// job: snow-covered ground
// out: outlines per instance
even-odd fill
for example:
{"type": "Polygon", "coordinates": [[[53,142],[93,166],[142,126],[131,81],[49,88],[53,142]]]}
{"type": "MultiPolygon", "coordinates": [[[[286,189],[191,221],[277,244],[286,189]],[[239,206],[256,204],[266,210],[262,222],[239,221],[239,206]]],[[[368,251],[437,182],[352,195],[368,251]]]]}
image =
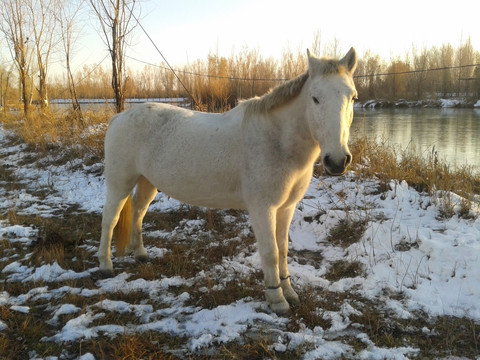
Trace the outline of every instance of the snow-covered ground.
{"type": "MultiPolygon", "coordinates": [[[[299,289],[311,289],[320,296],[324,293],[348,293],[381,305],[383,311],[401,319],[411,319],[421,311],[432,317],[445,315],[467,318],[478,324],[480,320],[480,224],[478,203],[473,206],[472,219],[463,219],[456,215],[450,218],[439,217],[442,199],[419,193],[406,183],[392,180],[386,192],[379,192],[377,180],[361,180],[353,173],[339,178],[322,177],[313,179],[305,197],[299,204],[291,226],[291,250],[290,267],[293,285],[299,289]],[[328,235],[339,223],[357,221],[367,224],[359,241],[345,247],[328,242],[328,235]],[[362,271],[358,275],[329,281],[324,277],[338,260],[361,264],[362,271]],[[317,263],[301,260],[302,253],[318,254],[317,263]]],[[[278,316],[270,311],[262,297],[239,298],[229,304],[208,308],[192,305],[193,287],[207,276],[220,283],[213,285],[221,289],[223,282],[248,276],[261,269],[259,256],[254,252],[242,251],[189,278],[159,275],[154,279],[146,280],[124,270],[112,278],[97,280],[92,288],[56,285],[67,280],[89,278],[97,271],[94,265],[80,273],[61,266],[56,262],[34,266],[27,261],[29,255],[22,257],[14,253],[1,259],[0,304],[15,312],[29,313],[35,301],[51,301],[49,324],[58,328],[56,333],[45,337],[40,341],[63,343],[83,341],[103,335],[112,337],[150,331],[165,333],[184,338],[184,352],[191,353],[242,339],[246,335],[257,331],[274,336],[273,350],[279,353],[295,349],[308,344],[302,354],[304,359],[335,359],[341,357],[367,359],[403,359],[414,357],[420,350],[413,346],[379,347],[353,319],[362,311],[361,305],[346,298],[338,311],[317,310],[331,327],[299,325],[296,332],[287,326],[292,318],[278,316]],[[108,314],[127,314],[137,318],[136,322],[125,325],[97,323],[108,314]],[[81,308],[64,300],[67,293],[95,300],[100,293],[103,299],[81,308]],[[114,294],[143,292],[145,300],[128,302],[110,299],[114,294]],[[9,286],[17,283],[33,284],[28,292],[15,295],[9,291],[9,286]],[[349,334],[363,345],[359,351],[343,339],[349,334]],[[171,289],[187,289],[179,293],[171,289]]],[[[72,205],[78,205],[79,211],[100,213],[106,195],[100,164],[86,167],[79,162],[60,166],[50,165],[50,158],[39,161],[49,166],[23,165],[27,147],[23,145],[7,145],[5,131],[0,129],[0,165],[13,169],[15,178],[21,186],[7,192],[4,182],[0,188],[0,213],[5,214],[13,208],[19,214],[38,214],[44,217],[62,216],[62,211],[72,205]],[[49,189],[46,196],[37,195],[39,189],[49,189]]],[[[193,241],[201,234],[208,233],[204,219],[182,221],[172,232],[147,226],[150,238],[183,237],[193,241]]],[[[30,226],[14,225],[3,219],[0,223],[0,238],[28,248],[38,235],[38,229],[30,226]]],[[[162,212],[178,210],[181,204],[159,194],[150,211],[162,212]]],[[[244,233],[250,232],[247,217],[224,213],[225,223],[237,223],[244,233]]],[[[157,247],[153,241],[147,244],[149,256],[161,259],[169,250],[157,247]]],[[[97,239],[90,239],[87,249],[95,260],[97,239]]],[[[460,208],[461,198],[453,194],[450,198],[454,209],[460,208]]],[[[8,324],[0,319],[0,332],[8,329],[8,324]]],[[[426,337],[435,332],[427,327],[422,330],[426,337]]],[[[83,358],[93,359],[93,354],[85,354],[83,358]]],[[[31,358],[38,357],[33,351],[31,358]]]]}
{"type": "Polygon", "coordinates": [[[401,99],[395,101],[383,100],[382,99],[370,100],[364,102],[356,101],[354,106],[358,108],[366,108],[370,109],[381,108],[472,108],[476,108],[480,107],[480,99],[475,103],[464,98],[446,99],[440,98],[435,100],[431,99],[427,100],[409,101],[401,99]]]}

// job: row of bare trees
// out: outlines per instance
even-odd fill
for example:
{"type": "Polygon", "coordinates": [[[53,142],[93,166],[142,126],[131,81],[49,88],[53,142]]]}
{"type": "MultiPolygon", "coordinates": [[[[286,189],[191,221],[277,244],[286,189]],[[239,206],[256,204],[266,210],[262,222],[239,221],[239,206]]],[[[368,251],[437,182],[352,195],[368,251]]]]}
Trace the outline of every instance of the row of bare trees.
{"type": "MultiPolygon", "coordinates": [[[[480,98],[480,66],[469,66],[480,63],[480,53],[473,48],[469,39],[455,49],[450,43],[439,47],[425,48],[420,51],[413,47],[411,51],[402,58],[386,61],[368,51],[360,59],[355,78],[360,100],[379,99],[394,100],[398,99],[417,100],[444,97],[463,97],[480,98]]],[[[279,61],[270,58],[264,59],[258,50],[245,48],[238,53],[227,58],[211,54],[204,60],[198,60],[177,70],[177,74],[194,98],[194,102],[210,112],[232,107],[241,99],[263,94],[272,87],[305,71],[306,65],[306,56],[301,52],[284,51],[279,61]]],[[[136,71],[127,68],[124,90],[127,98],[184,97],[188,95],[184,88],[180,85],[171,71],[165,64],[154,65],[150,64],[136,71]]],[[[75,76],[79,96],[83,98],[113,98],[113,93],[110,84],[111,74],[107,68],[93,65],[85,65],[75,76]]],[[[59,97],[65,90],[65,86],[59,78],[55,88],[59,97]]],[[[136,60],[128,58],[131,62],[136,60]]]]}
{"type": "Polygon", "coordinates": [[[420,50],[415,47],[402,59],[398,58],[388,62],[383,61],[379,56],[367,52],[359,64],[356,74],[359,76],[356,81],[362,99],[375,99],[382,98],[390,100],[402,99],[413,100],[421,100],[427,98],[460,96],[466,98],[480,98],[480,53],[473,48],[470,38],[469,38],[456,48],[449,44],[444,44],[439,47],[424,48],[420,50]],[[375,76],[371,74],[386,74],[375,76]]]}
{"type": "MultiPolygon", "coordinates": [[[[357,68],[355,80],[360,100],[380,99],[393,100],[401,99],[412,100],[445,97],[463,97],[480,98],[480,66],[469,66],[480,63],[480,53],[474,50],[469,39],[463,43],[455,48],[450,44],[418,50],[414,47],[404,57],[386,61],[379,56],[368,51],[362,57],[357,68]]],[[[286,79],[294,77],[306,70],[306,55],[302,52],[284,51],[280,59],[264,58],[257,49],[245,49],[227,58],[212,53],[204,60],[199,60],[177,69],[177,74],[193,97],[195,103],[205,110],[213,111],[224,110],[234,106],[241,99],[263,94],[286,79]]],[[[126,98],[184,97],[189,95],[165,64],[154,65],[150,64],[136,71],[127,68],[124,89],[126,98]]],[[[109,68],[85,65],[75,76],[79,96],[83,98],[113,98],[113,93],[110,83],[111,76],[109,68]]],[[[59,78],[55,87],[59,96],[64,90],[64,86],[59,78]]],[[[131,63],[137,60],[126,57],[131,63]]]]}
{"type": "Polygon", "coordinates": [[[135,25],[133,21],[137,7],[137,0],[3,0],[0,4],[0,32],[5,40],[6,45],[10,52],[12,62],[10,67],[0,69],[1,89],[0,93],[2,101],[6,98],[9,86],[13,87],[12,80],[14,73],[18,81],[18,90],[25,114],[28,119],[30,105],[35,98],[40,105],[42,112],[48,112],[49,100],[49,92],[53,86],[48,83],[52,51],[61,49],[66,71],[66,86],[71,97],[74,111],[78,111],[80,107],[78,100],[77,84],[71,69],[71,57],[76,38],[79,34],[77,24],[80,12],[86,8],[94,14],[98,20],[99,33],[107,46],[111,60],[112,67],[111,84],[116,101],[117,111],[122,111],[124,107],[125,91],[125,52],[129,35],[135,25]]]}

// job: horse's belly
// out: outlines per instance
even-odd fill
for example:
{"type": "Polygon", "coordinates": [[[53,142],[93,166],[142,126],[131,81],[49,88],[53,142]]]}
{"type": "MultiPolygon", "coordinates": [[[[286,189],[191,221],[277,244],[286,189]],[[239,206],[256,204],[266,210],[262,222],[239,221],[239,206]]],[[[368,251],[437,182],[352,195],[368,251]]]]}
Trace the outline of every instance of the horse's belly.
{"type": "Polygon", "coordinates": [[[237,174],[236,169],[224,169],[223,172],[208,166],[199,167],[191,163],[190,164],[175,168],[171,166],[155,166],[142,172],[145,177],[160,191],[166,195],[186,203],[197,206],[224,209],[230,208],[235,209],[245,209],[245,205],[243,200],[240,177],[237,174]],[[155,168],[164,170],[162,171],[151,171],[155,168]]]}
{"type": "Polygon", "coordinates": [[[245,209],[245,205],[240,190],[225,188],[217,184],[213,184],[210,186],[206,186],[206,184],[202,184],[196,187],[192,187],[183,185],[171,186],[164,184],[164,186],[159,188],[163,193],[182,202],[197,206],[221,209],[245,209]]]}

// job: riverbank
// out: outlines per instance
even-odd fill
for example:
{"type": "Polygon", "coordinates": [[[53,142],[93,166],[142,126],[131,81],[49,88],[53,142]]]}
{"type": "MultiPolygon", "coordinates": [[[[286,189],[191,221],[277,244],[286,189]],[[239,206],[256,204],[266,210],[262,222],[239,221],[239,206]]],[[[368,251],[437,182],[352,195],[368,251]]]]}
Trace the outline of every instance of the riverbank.
{"type": "Polygon", "coordinates": [[[393,101],[381,99],[374,100],[369,100],[364,102],[358,101],[354,104],[356,108],[366,108],[370,109],[383,108],[476,108],[480,109],[480,100],[454,99],[445,99],[427,100],[409,101],[402,99],[397,100],[393,101]]]}

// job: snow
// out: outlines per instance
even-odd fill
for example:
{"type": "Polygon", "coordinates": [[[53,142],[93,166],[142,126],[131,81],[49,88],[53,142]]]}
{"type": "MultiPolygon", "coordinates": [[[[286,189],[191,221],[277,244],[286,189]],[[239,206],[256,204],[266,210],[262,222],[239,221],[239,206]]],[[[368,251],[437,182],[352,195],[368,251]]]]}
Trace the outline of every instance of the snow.
{"type": "Polygon", "coordinates": [[[442,108],[452,108],[456,107],[463,102],[459,101],[461,100],[451,99],[441,99],[439,100],[442,108]]]}
{"type": "MultiPolygon", "coordinates": [[[[411,319],[415,311],[421,310],[430,316],[449,315],[480,322],[480,225],[478,201],[471,209],[476,218],[465,219],[455,215],[450,218],[438,217],[444,196],[432,197],[418,192],[406,183],[392,180],[386,193],[378,194],[376,179],[361,180],[351,174],[338,178],[313,178],[305,197],[299,204],[290,228],[291,250],[297,252],[308,251],[320,255],[317,265],[313,262],[301,263],[292,255],[289,261],[292,281],[296,288],[311,287],[318,292],[352,292],[366,299],[383,301],[386,309],[401,319],[411,319]],[[366,230],[359,241],[345,248],[328,243],[327,234],[339,221],[366,220],[366,230]],[[338,260],[357,262],[362,265],[364,273],[355,277],[329,281],[324,277],[332,263],[338,260]],[[384,294],[402,294],[402,300],[384,294]]],[[[154,280],[139,278],[127,272],[120,272],[115,277],[96,281],[94,289],[63,285],[62,281],[89,278],[98,270],[94,265],[81,273],[64,268],[56,262],[35,266],[13,252],[1,272],[7,283],[29,283],[42,284],[19,296],[0,291],[0,306],[8,306],[11,311],[28,314],[33,300],[55,301],[56,306],[50,306],[51,317],[48,323],[59,328],[58,332],[41,341],[68,342],[81,341],[103,335],[114,337],[118,335],[155,331],[185,338],[185,348],[192,352],[217,345],[239,340],[254,330],[270,331],[276,339],[272,349],[280,353],[310,343],[303,359],[333,359],[354,354],[354,349],[340,339],[338,334],[350,333],[352,325],[351,317],[359,312],[355,304],[345,302],[338,311],[321,311],[322,316],[332,324],[330,328],[300,326],[297,332],[285,330],[290,319],[272,313],[265,302],[246,297],[228,304],[206,309],[190,303],[194,286],[198,280],[214,274],[223,274],[214,289],[222,289],[222,281],[232,281],[261,269],[258,253],[242,252],[210,268],[205,268],[193,278],[160,275],[154,280]],[[114,324],[94,325],[109,313],[133,315],[139,322],[123,326],[114,324]],[[96,300],[83,309],[69,303],[62,303],[66,293],[87,298],[101,294],[102,301],[96,300]],[[142,293],[145,300],[130,302],[110,299],[110,295],[142,293]]],[[[14,166],[15,175],[25,187],[8,193],[0,193],[0,210],[4,212],[11,208],[25,214],[34,213],[43,216],[58,216],[67,206],[78,205],[81,211],[100,213],[105,197],[105,186],[99,164],[88,167],[75,164],[37,168],[33,165],[18,165],[25,147],[18,146],[0,146],[0,165],[14,166]],[[35,191],[49,188],[48,195],[43,200],[34,195],[35,191]]],[[[407,359],[419,351],[412,347],[378,348],[365,332],[354,335],[367,347],[354,355],[360,359],[407,359]]],[[[199,232],[205,232],[205,220],[183,220],[175,230],[147,228],[146,232],[159,238],[195,239],[199,232]]],[[[0,238],[28,248],[39,234],[33,226],[12,225],[3,219],[0,223],[0,238]]],[[[177,211],[182,204],[159,193],[150,211],[177,211]]],[[[147,250],[151,258],[160,259],[170,250],[148,245],[147,250]]],[[[243,221],[231,215],[225,215],[225,223],[233,224],[243,221]]],[[[451,193],[451,202],[460,204],[461,198],[451,193]]],[[[96,245],[90,245],[89,251],[95,261],[96,245]]],[[[8,328],[8,324],[0,319],[0,332],[8,328]]],[[[83,354],[81,360],[94,359],[93,354],[83,354]]],[[[4,131],[0,129],[0,144],[5,142],[4,131]]],[[[424,328],[426,335],[433,331],[424,328]]],[[[197,291],[210,291],[205,287],[197,291]]],[[[249,231],[247,221],[245,231],[249,231]]]]}

